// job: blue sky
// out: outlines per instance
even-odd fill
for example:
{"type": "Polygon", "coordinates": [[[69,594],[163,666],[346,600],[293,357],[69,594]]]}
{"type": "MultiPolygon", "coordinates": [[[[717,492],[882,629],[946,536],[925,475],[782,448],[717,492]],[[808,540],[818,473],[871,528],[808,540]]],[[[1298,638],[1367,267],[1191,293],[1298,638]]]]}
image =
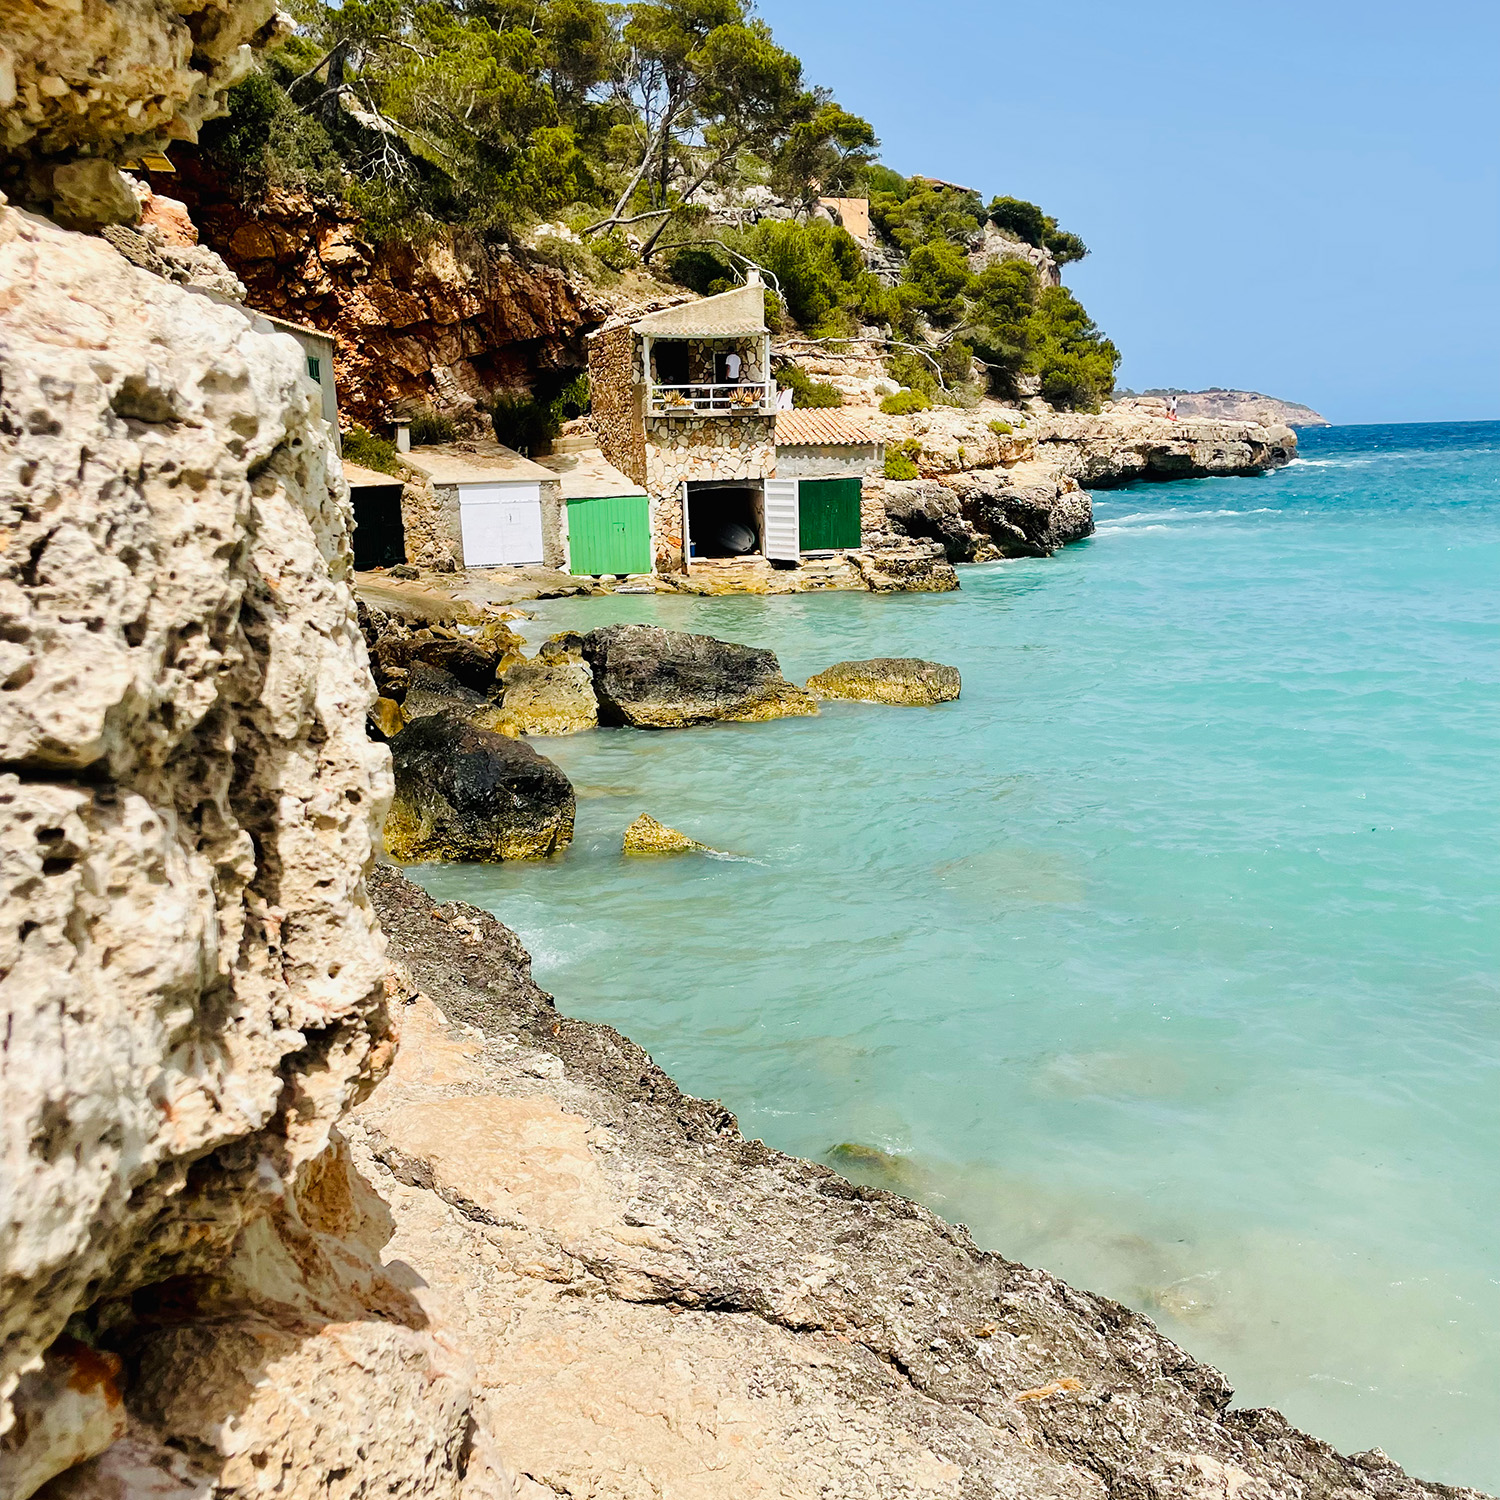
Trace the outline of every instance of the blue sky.
{"type": "Polygon", "coordinates": [[[1385,0],[1123,5],[1080,0],[1069,5],[952,0],[760,0],[778,40],[802,57],[806,74],[876,126],[887,164],[1033,200],[1086,240],[1093,253],[1066,278],[1123,352],[1122,385],[1241,386],[1312,404],[1336,422],[1500,419],[1500,3],[1465,0],[1398,6],[1385,0]]]}

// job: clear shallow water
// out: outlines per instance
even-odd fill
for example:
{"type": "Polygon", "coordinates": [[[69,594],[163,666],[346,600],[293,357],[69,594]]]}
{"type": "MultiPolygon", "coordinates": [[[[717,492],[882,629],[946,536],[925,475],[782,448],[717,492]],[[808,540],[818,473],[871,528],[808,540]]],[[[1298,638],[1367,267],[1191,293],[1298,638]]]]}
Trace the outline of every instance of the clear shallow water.
{"type": "Polygon", "coordinates": [[[749,1134],[814,1158],[847,1141],[894,1154],[875,1177],[970,1225],[980,1242],[1132,1304],[1234,1381],[1241,1404],[1270,1404],[1347,1451],[1379,1445],[1416,1473],[1500,1489],[1500,424],[1337,429],[1303,435],[1302,461],[1262,480],[1211,480],[1095,495],[1098,536],[1052,559],[967,567],[953,596],[565,600],[539,607],[534,632],[638,619],[773,647],[795,679],[844,657],[919,654],[959,666],[964,698],[934,710],[829,704],[818,718],[650,735],[620,730],[542,742],[580,792],[577,841],[564,859],[544,865],[414,870],[432,892],[485,905],[520,932],[563,1008],[627,1031],[692,1092],[723,1098],[749,1134]],[[625,861],[619,835],[644,810],[739,858],[625,861]]]}

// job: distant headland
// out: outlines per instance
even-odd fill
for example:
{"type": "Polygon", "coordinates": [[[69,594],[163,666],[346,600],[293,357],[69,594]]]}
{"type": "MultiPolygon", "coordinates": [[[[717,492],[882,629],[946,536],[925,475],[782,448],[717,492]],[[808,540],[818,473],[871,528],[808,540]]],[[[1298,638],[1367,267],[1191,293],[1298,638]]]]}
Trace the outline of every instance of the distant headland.
{"type": "Polygon", "coordinates": [[[1292,427],[1323,427],[1334,425],[1315,410],[1305,405],[1268,396],[1257,392],[1211,387],[1201,391],[1189,391],[1178,388],[1154,388],[1140,393],[1116,390],[1116,399],[1137,394],[1155,397],[1178,397],[1178,416],[1259,423],[1263,425],[1282,424],[1292,427]]]}

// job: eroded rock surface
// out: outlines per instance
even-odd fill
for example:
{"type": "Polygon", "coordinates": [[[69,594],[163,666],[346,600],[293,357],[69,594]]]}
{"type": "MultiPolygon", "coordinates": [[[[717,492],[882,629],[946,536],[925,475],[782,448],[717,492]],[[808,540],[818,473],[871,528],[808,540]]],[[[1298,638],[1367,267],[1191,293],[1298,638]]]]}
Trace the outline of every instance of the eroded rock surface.
{"type": "Polygon", "coordinates": [[[483,409],[503,390],[529,386],[538,371],[584,368],[584,336],[608,316],[595,291],[524,251],[487,245],[481,236],[460,232],[381,242],[367,235],[353,209],[273,188],[250,203],[239,200],[240,183],[218,181],[186,159],[178,183],[205,243],[219,253],[245,285],[251,306],[323,329],[335,338],[340,407],[348,419],[379,428],[411,406],[432,407],[459,418],[473,417],[488,431],[483,409]]]}
{"type": "Polygon", "coordinates": [[[809,679],[806,688],[814,697],[853,700],[899,705],[932,705],[957,699],[961,691],[961,675],[955,667],[916,658],[876,658],[867,660],[840,662],[809,679]]]}
{"type": "Polygon", "coordinates": [[[1126,405],[1096,414],[1057,412],[1032,419],[1037,459],[1056,464],[1081,486],[1106,489],[1138,481],[1227,476],[1250,477],[1290,462],[1296,456],[1297,440],[1292,428],[1282,425],[1262,426],[1257,423],[1202,420],[1172,420],[1126,405]]]}
{"type": "Polygon", "coordinates": [[[717,720],[754,721],[816,713],[816,704],[807,693],[785,680],[774,652],[698,635],[642,625],[613,625],[583,636],[583,654],[592,669],[601,723],[653,729],[675,728],[717,720]]]}
{"type": "MultiPolygon", "coordinates": [[[[363,731],[373,693],[350,593],[348,496],[296,342],[253,332],[241,315],[133,268],[108,245],[6,207],[0,211],[0,1005],[5,1015],[0,1063],[0,1399],[71,1321],[214,1263],[326,1147],[334,1121],[377,1077],[389,1054],[379,938],[362,879],[390,790],[387,753],[363,731]]],[[[148,17],[126,6],[118,24],[148,17]]]]}
{"type": "Polygon", "coordinates": [[[223,112],[226,92],[253,67],[253,50],[271,40],[278,25],[274,0],[200,0],[188,5],[165,0],[7,0],[0,42],[0,139],[7,161],[3,174],[6,192],[78,228],[137,221],[140,204],[113,164],[165,149],[175,140],[195,141],[202,122],[223,112]]]}
{"type": "Polygon", "coordinates": [[[650,1493],[705,1500],[731,1495],[887,1497],[1186,1500],[1453,1500],[1458,1492],[1418,1482],[1372,1454],[1351,1461],[1267,1411],[1232,1411],[1228,1385],[1124,1307],[977,1248],[965,1233],[902,1198],[745,1140],[723,1106],[683,1095],[643,1052],[610,1028],[564,1017],[534,982],[516,937],[486,913],[460,903],[439,906],[392,870],[373,874],[373,896],[392,945],[395,1007],[406,1041],[396,1069],[349,1127],[354,1156],[392,1206],[396,1233],[388,1249],[418,1273],[433,1326],[460,1327],[475,1364],[479,1421],[514,1470],[543,1493],[623,1500],[650,1493]]]}
{"type": "Polygon", "coordinates": [[[394,858],[406,862],[447,861],[490,861],[539,857],[560,851],[572,840],[575,811],[574,791],[563,771],[524,742],[484,729],[458,712],[450,710],[416,718],[390,742],[395,776],[395,794],[385,826],[386,847],[394,858]]]}

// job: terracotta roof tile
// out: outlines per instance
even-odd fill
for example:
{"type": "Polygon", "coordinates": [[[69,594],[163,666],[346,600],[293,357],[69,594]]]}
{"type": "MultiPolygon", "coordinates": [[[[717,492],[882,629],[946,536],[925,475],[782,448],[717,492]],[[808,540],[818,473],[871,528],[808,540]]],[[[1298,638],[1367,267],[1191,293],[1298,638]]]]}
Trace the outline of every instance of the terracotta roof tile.
{"type": "Polygon", "coordinates": [[[869,445],[877,441],[870,431],[851,418],[843,416],[835,409],[795,409],[788,411],[778,411],[776,419],[776,441],[778,445],[831,446],[869,445]]]}

